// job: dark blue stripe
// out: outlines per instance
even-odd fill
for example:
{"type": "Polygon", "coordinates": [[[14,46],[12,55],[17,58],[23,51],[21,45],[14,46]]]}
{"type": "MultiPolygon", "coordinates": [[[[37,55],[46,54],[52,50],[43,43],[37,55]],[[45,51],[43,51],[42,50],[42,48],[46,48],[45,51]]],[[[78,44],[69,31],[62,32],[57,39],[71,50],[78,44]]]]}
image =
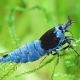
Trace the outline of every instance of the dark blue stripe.
{"type": "Polygon", "coordinates": [[[26,46],[26,44],[22,46],[21,45],[20,49],[22,53],[22,62],[24,63],[28,62],[28,54],[29,54],[28,50],[26,46]]]}
{"type": "Polygon", "coordinates": [[[27,46],[28,52],[29,50],[28,59],[30,61],[34,61],[40,58],[41,57],[38,51],[37,52],[34,46],[34,42],[30,42],[32,43],[28,43],[27,46]]]}
{"type": "Polygon", "coordinates": [[[39,52],[40,56],[44,56],[46,53],[41,47],[41,45],[40,40],[36,40],[35,42],[34,40],[34,45],[36,50],[39,52]]]}
{"type": "Polygon", "coordinates": [[[14,51],[10,52],[11,53],[7,56],[10,56],[10,62],[15,62],[17,57],[15,52],[14,51]]]}
{"type": "Polygon", "coordinates": [[[21,53],[20,48],[19,48],[14,51],[16,54],[16,58],[15,62],[18,63],[22,61],[22,51],[21,53]]]}

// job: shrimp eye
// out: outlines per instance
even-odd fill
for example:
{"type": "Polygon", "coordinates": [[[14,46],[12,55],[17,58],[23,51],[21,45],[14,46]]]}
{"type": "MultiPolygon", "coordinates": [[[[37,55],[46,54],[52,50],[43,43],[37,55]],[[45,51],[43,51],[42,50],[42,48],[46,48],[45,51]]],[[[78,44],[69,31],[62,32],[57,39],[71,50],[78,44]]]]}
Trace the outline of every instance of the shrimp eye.
{"type": "Polygon", "coordinates": [[[62,26],[59,26],[59,29],[62,30],[62,26]]]}

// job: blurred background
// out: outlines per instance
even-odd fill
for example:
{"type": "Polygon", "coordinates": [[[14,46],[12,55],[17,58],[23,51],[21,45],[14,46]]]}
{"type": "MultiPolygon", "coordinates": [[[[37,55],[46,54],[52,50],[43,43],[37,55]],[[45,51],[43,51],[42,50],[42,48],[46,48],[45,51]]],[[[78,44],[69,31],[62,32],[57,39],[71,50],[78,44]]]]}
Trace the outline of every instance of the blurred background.
{"type": "MultiPolygon", "coordinates": [[[[67,20],[68,22],[68,15],[69,15],[71,19],[75,21],[75,24],[71,25],[69,28],[73,34],[75,38],[79,41],[80,35],[80,0],[0,0],[0,54],[1,52],[0,56],[1,56],[6,53],[15,49],[22,45],[35,40],[39,39],[45,32],[51,28],[56,26],[59,24],[64,24],[67,20]]],[[[22,64],[18,67],[14,69],[12,68],[13,70],[12,73],[9,73],[12,71],[9,71],[11,64],[9,67],[9,64],[1,65],[0,68],[0,80],[6,80],[4,79],[11,80],[33,80],[31,79],[38,80],[50,80],[50,78],[52,74],[54,67],[54,61],[49,64],[46,65],[41,69],[33,73],[28,75],[24,75],[20,77],[16,78],[15,75],[20,74],[20,73],[34,69],[40,66],[40,64],[41,60],[45,57],[42,57],[42,58],[34,62],[26,63],[27,64],[22,64]],[[8,72],[6,74],[6,71],[7,70],[8,72]],[[3,72],[3,68],[4,66],[4,70],[3,72]],[[5,69],[5,68],[9,68],[7,69],[6,70],[5,69]]],[[[60,58],[59,62],[55,70],[54,77],[53,75],[53,80],[80,80],[80,69],[79,71],[80,64],[79,59],[77,55],[74,51],[70,49],[71,50],[67,51],[63,52],[67,54],[67,55],[60,58]]],[[[79,52],[80,52],[80,42],[78,42],[78,43],[75,47],[76,51],[79,52]]],[[[50,55],[44,62],[49,58],[53,57],[50,55]]],[[[68,32],[66,35],[70,36],[70,34],[68,32]]],[[[16,65],[12,65],[13,67],[16,65]]]]}

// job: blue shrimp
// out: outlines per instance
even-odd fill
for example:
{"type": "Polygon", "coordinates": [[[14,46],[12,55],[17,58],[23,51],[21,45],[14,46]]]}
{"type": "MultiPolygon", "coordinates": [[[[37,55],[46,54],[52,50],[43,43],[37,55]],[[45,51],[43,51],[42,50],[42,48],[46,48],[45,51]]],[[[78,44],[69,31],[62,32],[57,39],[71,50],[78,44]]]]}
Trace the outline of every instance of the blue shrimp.
{"type": "Polygon", "coordinates": [[[66,31],[67,32],[71,32],[68,30],[68,27],[73,23],[74,23],[69,17],[69,21],[67,22],[63,25],[59,25],[56,27],[54,27],[49,30],[44,34],[43,34],[39,40],[36,40],[32,42],[28,43],[24,45],[23,45],[17,49],[13,51],[8,54],[5,55],[0,58],[0,63],[10,62],[13,63],[11,62],[20,63],[20,62],[23,63],[32,62],[37,60],[42,57],[42,56],[51,54],[53,55],[57,54],[62,51],[68,48],[71,48],[78,54],[74,49],[72,45],[71,44],[71,40],[73,40],[75,39],[71,36],[65,36],[66,31]],[[68,43],[68,45],[62,49],[59,49],[65,44],[68,43]],[[52,51],[56,52],[53,54],[52,51]]]}

